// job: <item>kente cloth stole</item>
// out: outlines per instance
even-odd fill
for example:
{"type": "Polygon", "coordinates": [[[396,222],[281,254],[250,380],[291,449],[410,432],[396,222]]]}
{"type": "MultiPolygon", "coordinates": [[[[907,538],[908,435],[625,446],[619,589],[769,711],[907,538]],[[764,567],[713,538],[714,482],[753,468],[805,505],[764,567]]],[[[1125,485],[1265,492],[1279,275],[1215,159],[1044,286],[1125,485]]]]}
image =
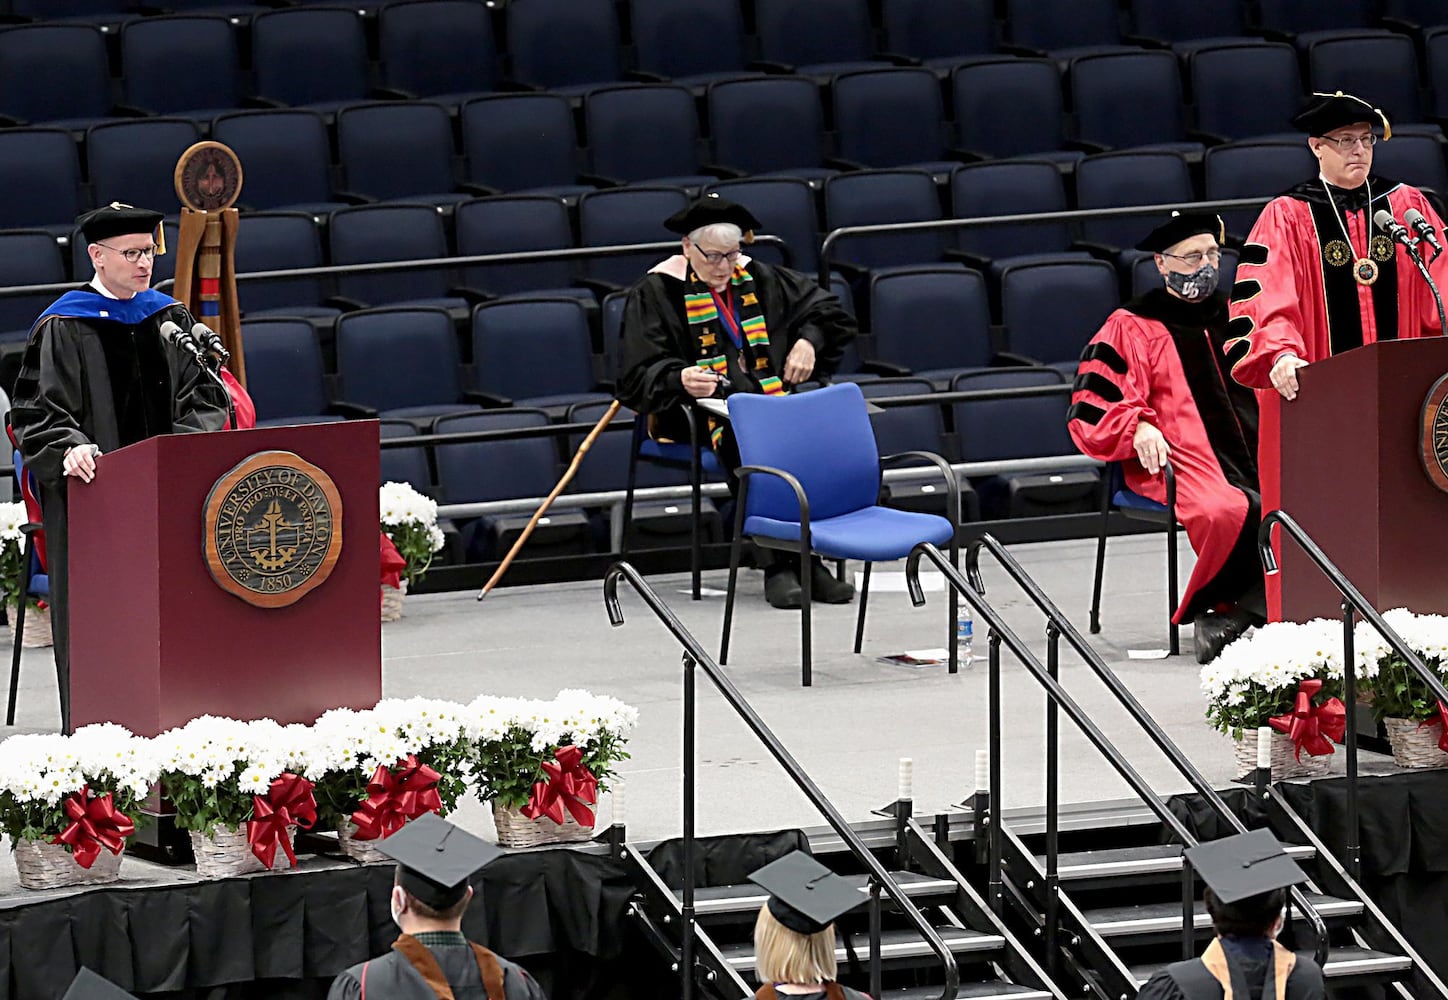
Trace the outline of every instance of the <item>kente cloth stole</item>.
{"type": "MultiPolygon", "coordinates": [[[[772,371],[769,355],[769,335],[752,276],[743,268],[736,265],[731,279],[730,290],[738,305],[738,329],[734,328],[733,318],[721,316],[716,297],[691,269],[685,300],[686,314],[690,329],[698,345],[698,365],[722,376],[728,376],[728,349],[731,344],[738,350],[742,368],[749,369],[747,358],[753,356],[752,374],[764,394],[781,396],[786,391],[782,380],[772,371]]],[[[711,416],[708,421],[711,447],[717,448],[723,433],[723,425],[711,416]]]]}
{"type": "MultiPolygon", "coordinates": [[[[1223,988],[1223,1000],[1234,1000],[1230,969],[1220,940],[1214,939],[1203,954],[1201,959],[1207,970],[1223,988]]],[[[1296,963],[1296,956],[1280,944],[1273,941],[1274,965],[1272,972],[1273,997],[1277,1000],[1285,1000],[1287,980],[1296,963]]],[[[1269,993],[1264,987],[1262,1000],[1268,1000],[1269,993]]],[[[1249,1000],[1246,996],[1235,1000],[1249,1000]]]]}
{"type": "MultiPolygon", "coordinates": [[[[440,1000],[454,1000],[453,992],[432,952],[414,937],[404,933],[393,944],[393,949],[402,955],[421,975],[440,1000]]],[[[479,945],[470,943],[489,1000],[505,1000],[504,979],[501,967],[493,953],[479,945]]]]}

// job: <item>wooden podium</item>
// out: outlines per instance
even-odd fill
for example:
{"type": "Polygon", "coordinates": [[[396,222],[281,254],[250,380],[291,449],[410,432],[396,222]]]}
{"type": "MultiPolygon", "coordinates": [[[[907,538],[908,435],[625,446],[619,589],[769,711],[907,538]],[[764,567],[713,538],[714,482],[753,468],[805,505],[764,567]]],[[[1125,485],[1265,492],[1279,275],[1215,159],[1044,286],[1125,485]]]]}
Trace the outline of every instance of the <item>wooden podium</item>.
{"type": "Polygon", "coordinates": [[[69,487],[71,684],[73,726],[111,720],[147,737],[206,713],[244,719],[271,717],[282,723],[309,722],[332,707],[366,708],[376,704],[381,691],[378,544],[378,430],[373,420],[156,437],[101,457],[95,481],[69,487]],[[208,498],[226,537],[240,541],[230,553],[270,606],[259,606],[222,588],[207,561],[208,498]],[[330,524],[327,501],[300,500],[304,517],[295,513],[299,479],[259,453],[291,453],[320,472],[319,481],[333,483],[342,514],[330,524]],[[309,551],[324,558],[337,531],[342,543],[328,574],[308,592],[280,592],[302,576],[309,551]],[[245,571],[257,563],[281,568],[266,577],[245,571]]]}
{"type": "MultiPolygon", "coordinates": [[[[1448,339],[1437,337],[1375,343],[1313,364],[1299,371],[1301,393],[1290,403],[1275,392],[1261,393],[1260,460],[1264,514],[1279,507],[1293,516],[1374,607],[1381,611],[1403,606],[1420,613],[1448,613],[1448,495],[1430,480],[1421,453],[1423,403],[1434,385],[1448,370],[1448,339]]],[[[1338,593],[1293,543],[1278,540],[1280,576],[1268,578],[1269,617],[1294,621],[1342,616],[1338,593]]]]}

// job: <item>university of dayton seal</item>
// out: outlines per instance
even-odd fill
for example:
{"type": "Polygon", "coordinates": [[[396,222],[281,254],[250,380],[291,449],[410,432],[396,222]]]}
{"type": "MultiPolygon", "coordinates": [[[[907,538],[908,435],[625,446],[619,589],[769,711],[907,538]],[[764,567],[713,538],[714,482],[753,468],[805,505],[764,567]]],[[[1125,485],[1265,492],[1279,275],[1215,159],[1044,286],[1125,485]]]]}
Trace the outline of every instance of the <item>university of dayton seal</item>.
{"type": "Polygon", "coordinates": [[[219,479],[208,494],[204,515],[205,554],[212,577],[222,589],[257,607],[274,608],[291,605],[327,580],[342,550],[342,502],[334,482],[324,471],[290,452],[270,451],[253,454],[219,479]]]}
{"type": "Polygon", "coordinates": [[[1429,479],[1441,490],[1448,492],[1448,373],[1435,382],[1423,404],[1420,423],[1420,456],[1429,479]]]}

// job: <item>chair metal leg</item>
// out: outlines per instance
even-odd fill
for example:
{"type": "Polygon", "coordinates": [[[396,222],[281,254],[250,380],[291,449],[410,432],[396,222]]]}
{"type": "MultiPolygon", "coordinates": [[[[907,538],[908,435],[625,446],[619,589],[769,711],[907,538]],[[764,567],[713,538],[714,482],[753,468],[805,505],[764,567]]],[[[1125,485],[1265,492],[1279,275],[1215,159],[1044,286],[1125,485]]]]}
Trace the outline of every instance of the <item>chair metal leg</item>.
{"type": "MultiPolygon", "coordinates": [[[[18,602],[14,632],[14,642],[9,683],[9,691],[6,718],[6,726],[14,725],[17,701],[19,675],[27,598],[22,589],[21,597],[18,602]]],[[[22,564],[28,566],[31,549],[31,542],[27,540],[26,558],[22,564]]]]}
{"type": "Polygon", "coordinates": [[[748,479],[741,481],[736,506],[735,526],[730,551],[730,564],[720,648],[719,664],[723,665],[727,664],[733,612],[739,564],[741,558],[743,534],[742,530],[744,506],[748,485],[748,479]]]}
{"type": "Polygon", "coordinates": [[[690,424],[691,438],[691,466],[690,470],[691,492],[691,550],[690,554],[691,576],[691,596],[694,601],[702,600],[701,587],[702,557],[701,543],[701,501],[702,477],[700,445],[697,439],[697,426],[692,420],[690,424]]]}
{"type": "Polygon", "coordinates": [[[802,669],[802,686],[807,687],[812,686],[811,614],[812,594],[812,568],[810,552],[802,540],[798,550],[800,563],[799,576],[801,587],[802,669]]]}
{"type": "Polygon", "coordinates": [[[1110,500],[1110,474],[1103,474],[1101,482],[1101,509],[1100,528],[1096,556],[1093,594],[1089,618],[1089,630],[1091,634],[1097,634],[1101,631],[1100,618],[1100,606],[1103,586],[1105,553],[1109,526],[1110,500]]]}
{"type": "Polygon", "coordinates": [[[1174,516],[1168,520],[1168,551],[1167,555],[1168,573],[1168,592],[1169,652],[1172,657],[1180,653],[1179,626],[1173,622],[1179,600],[1178,591],[1178,548],[1177,544],[1178,524],[1174,516]]]}
{"type": "Polygon", "coordinates": [[[863,568],[855,637],[854,650],[855,655],[861,653],[862,648],[872,563],[866,560],[863,568]]]}

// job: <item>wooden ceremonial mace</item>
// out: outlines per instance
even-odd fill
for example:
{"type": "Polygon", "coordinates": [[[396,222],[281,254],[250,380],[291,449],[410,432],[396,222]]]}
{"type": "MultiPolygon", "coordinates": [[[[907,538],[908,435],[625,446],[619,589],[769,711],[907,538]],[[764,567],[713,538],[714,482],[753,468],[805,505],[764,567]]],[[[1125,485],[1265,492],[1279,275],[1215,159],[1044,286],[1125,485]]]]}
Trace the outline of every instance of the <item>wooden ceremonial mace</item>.
{"type": "Polygon", "coordinates": [[[594,442],[616,415],[622,404],[615,400],[582,442],[564,475],[538,508],[493,574],[476,597],[482,601],[497,584],[508,569],[516,556],[552,503],[573,479],[594,442]]]}

